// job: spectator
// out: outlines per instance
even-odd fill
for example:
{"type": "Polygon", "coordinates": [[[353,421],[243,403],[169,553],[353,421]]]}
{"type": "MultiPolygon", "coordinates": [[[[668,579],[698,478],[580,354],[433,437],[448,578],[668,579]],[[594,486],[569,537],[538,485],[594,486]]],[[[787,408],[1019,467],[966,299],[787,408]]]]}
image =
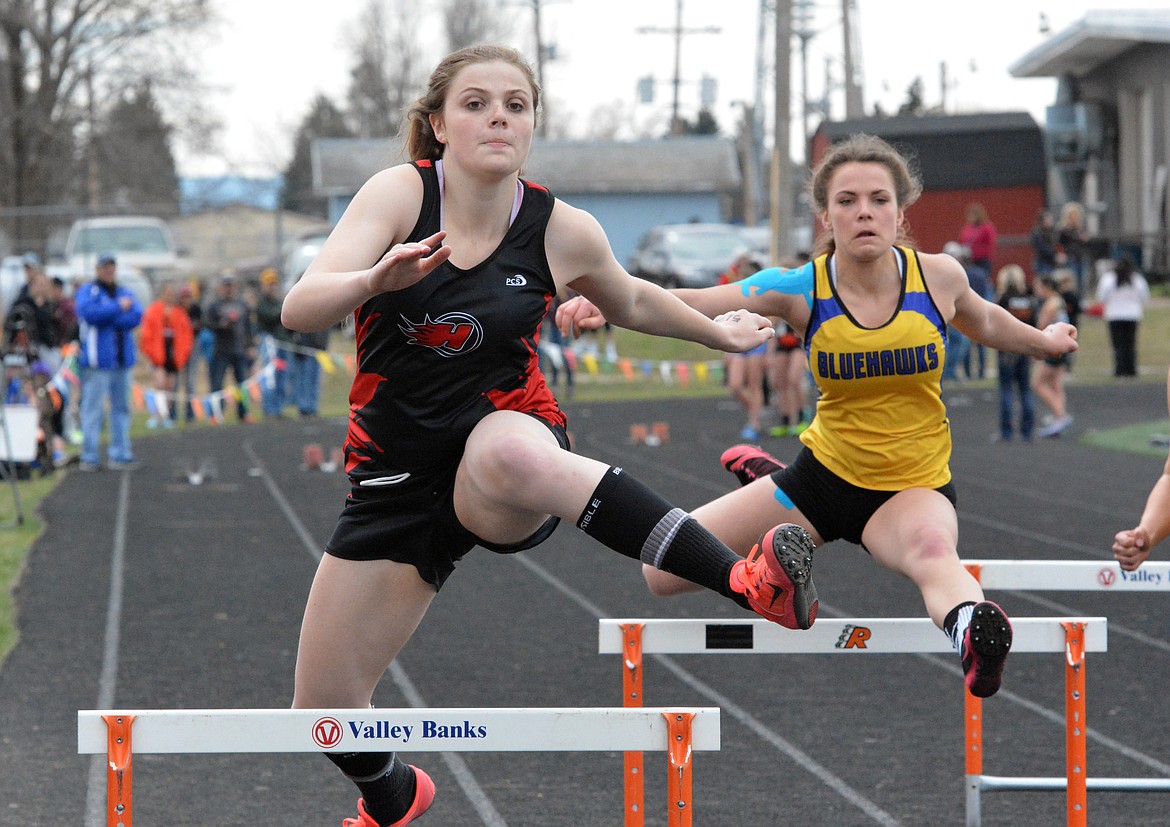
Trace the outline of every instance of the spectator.
{"type": "MultiPolygon", "coordinates": [[[[798,436],[808,429],[812,419],[811,410],[806,414],[808,395],[806,391],[806,378],[808,374],[808,361],[801,337],[794,328],[781,318],[775,317],[773,321],[776,333],[767,358],[768,383],[774,397],[778,422],[769,430],[772,437],[798,436]]],[[[781,263],[781,267],[794,269],[809,261],[808,255],[799,255],[795,260],[781,263]]]]}
{"type": "Polygon", "coordinates": [[[178,301],[178,287],[173,281],[161,285],[158,299],[148,306],[143,316],[140,334],[140,347],[151,363],[153,370],[154,401],[147,424],[149,428],[159,427],[174,428],[175,404],[178,374],[185,368],[192,350],[193,336],[189,318],[185,309],[178,301]]]}
{"type": "Polygon", "coordinates": [[[5,351],[23,355],[29,364],[38,360],[45,362],[54,373],[59,363],[58,335],[51,299],[51,281],[39,268],[32,267],[25,261],[26,281],[9,309],[5,319],[5,351]]]}
{"type": "Polygon", "coordinates": [[[294,334],[290,352],[290,370],[288,380],[292,395],[292,401],[302,418],[317,417],[320,391],[321,358],[328,358],[327,352],[329,336],[329,329],[319,331],[294,334]]]}
{"type": "MultiPolygon", "coordinates": [[[[1000,410],[998,440],[1008,441],[1013,438],[1013,410],[1018,396],[1019,410],[1018,432],[1023,441],[1031,441],[1033,435],[1035,415],[1034,402],[1031,386],[1031,370],[1032,358],[1028,355],[1000,350],[997,357],[1000,410]]],[[[1036,326],[1036,300],[1028,286],[1025,273],[1019,265],[1009,264],[1000,269],[997,280],[996,302],[1018,320],[1031,326],[1036,326]]]]}
{"type": "MultiPolygon", "coordinates": [[[[1131,529],[1121,531],[1116,534],[1112,549],[1123,570],[1134,571],[1147,559],[1153,548],[1170,534],[1170,457],[1168,457],[1162,473],[1151,489],[1138,525],[1131,529]]],[[[1170,390],[1168,390],[1167,406],[1170,411],[1170,390]]]]}
{"type": "Polygon", "coordinates": [[[1083,294],[1085,290],[1084,278],[1085,260],[1087,249],[1087,239],[1083,206],[1076,201],[1066,203],[1062,209],[1061,214],[1056,226],[1058,247],[1057,265],[1067,267],[1073,271],[1078,291],[1083,294]]]}
{"type": "Polygon", "coordinates": [[[230,273],[223,275],[218,286],[216,299],[207,307],[207,326],[214,335],[214,348],[210,364],[210,384],[212,393],[222,393],[227,370],[231,369],[238,389],[237,400],[237,415],[240,422],[251,422],[244,389],[250,366],[256,357],[255,338],[250,308],[244,300],[237,295],[235,276],[230,273]]]}
{"type": "MultiPolygon", "coordinates": [[[[972,263],[981,268],[987,276],[992,272],[997,244],[997,230],[989,217],[986,209],[980,202],[972,202],[966,209],[966,224],[962,227],[958,241],[970,250],[972,263]]],[[[980,293],[981,298],[988,298],[988,293],[980,293]]]]}
{"type": "MultiPolygon", "coordinates": [[[[1065,387],[1068,359],[1068,353],[1057,356],[1047,356],[1040,361],[1033,378],[1033,388],[1036,394],[1045,404],[1050,412],[1045,425],[1039,430],[1038,435],[1045,438],[1060,436],[1072,423],[1074,418],[1068,414],[1065,387]]],[[[1067,311],[1054,278],[1049,275],[1035,280],[1035,291],[1039,300],[1036,325],[1044,331],[1053,325],[1067,322],[1067,311]]]]}
{"type": "Polygon", "coordinates": [[[183,373],[183,384],[186,401],[186,421],[191,422],[195,416],[196,395],[199,387],[198,377],[200,364],[209,364],[214,345],[214,336],[206,328],[204,322],[204,312],[200,300],[202,290],[200,282],[196,281],[179,287],[179,301],[187,313],[193,336],[193,346],[183,373]]]}
{"type": "Polygon", "coordinates": [[[1150,297],[1149,285],[1143,275],[1137,271],[1132,258],[1122,255],[1112,270],[1103,274],[1097,288],[1097,299],[1102,305],[1103,317],[1107,323],[1113,355],[1113,374],[1117,377],[1135,377],[1137,373],[1137,334],[1139,325],[1150,297]]]}
{"type": "Polygon", "coordinates": [[[50,280],[50,300],[56,328],[58,346],[61,347],[78,339],[78,322],[75,301],[67,292],[62,278],[53,276],[50,280]]]}
{"type": "Polygon", "coordinates": [[[137,354],[132,332],[140,324],[143,311],[132,291],[117,284],[115,256],[109,253],[98,256],[95,280],[80,286],[76,295],[80,340],[79,364],[81,371],[81,410],[83,441],[79,467],[83,471],[96,471],[99,467],[99,444],[104,425],[106,402],[109,406],[108,466],[112,469],[132,470],[138,466],[129,441],[131,416],[129,403],[131,372],[137,354]]]}
{"type": "MultiPolygon", "coordinates": [[[[746,421],[739,435],[740,439],[756,443],[761,437],[761,416],[765,406],[764,389],[768,343],[764,342],[753,349],[743,352],[729,352],[724,354],[727,387],[732,397],[742,407],[746,421]]],[[[760,266],[751,255],[745,253],[737,258],[724,274],[729,283],[747,278],[759,270],[760,266]]]]}
{"type": "Polygon", "coordinates": [[[562,301],[559,295],[553,299],[541,325],[540,340],[538,348],[540,369],[549,376],[549,386],[555,391],[563,372],[565,379],[564,398],[572,398],[574,383],[572,360],[576,357],[570,356],[567,339],[555,324],[555,314],[562,301]]]}
{"type": "Polygon", "coordinates": [[[1051,212],[1046,209],[1041,209],[1038,213],[1030,234],[1030,240],[1033,251],[1033,270],[1035,275],[1042,276],[1053,272],[1057,268],[1058,245],[1057,233],[1054,219],[1051,212]]]}
{"type": "Polygon", "coordinates": [[[257,299],[255,312],[260,341],[261,386],[263,402],[263,412],[266,417],[281,417],[285,405],[288,381],[288,365],[290,354],[287,346],[292,336],[279,320],[283,301],[277,271],[268,267],[260,275],[261,292],[257,299]]]}

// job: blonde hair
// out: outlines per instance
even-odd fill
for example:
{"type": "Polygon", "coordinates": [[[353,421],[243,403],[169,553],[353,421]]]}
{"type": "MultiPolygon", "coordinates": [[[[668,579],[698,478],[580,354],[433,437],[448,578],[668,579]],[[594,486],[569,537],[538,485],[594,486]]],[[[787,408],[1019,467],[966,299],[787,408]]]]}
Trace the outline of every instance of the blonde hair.
{"type": "MultiPolygon", "coordinates": [[[[831,147],[812,174],[808,188],[811,203],[818,214],[828,210],[829,185],[835,172],[843,165],[851,162],[880,164],[888,170],[893,180],[897,206],[901,209],[911,206],[922,193],[921,179],[906,158],[882,138],[862,133],[858,133],[831,147]]],[[[831,228],[826,228],[817,239],[814,248],[814,256],[833,251],[836,247],[831,228]]],[[[905,244],[913,243],[904,222],[899,228],[896,243],[905,244]]]]}
{"type": "Polygon", "coordinates": [[[1018,294],[1026,294],[1028,290],[1026,275],[1022,267],[1017,264],[1007,264],[1000,269],[996,278],[996,296],[1001,297],[1010,291],[1018,294]]]}
{"type": "Polygon", "coordinates": [[[1075,217],[1076,225],[1081,226],[1084,222],[1084,208],[1079,202],[1071,201],[1062,206],[1058,226],[1063,227],[1068,226],[1075,217]]]}
{"type": "Polygon", "coordinates": [[[441,159],[445,146],[438,141],[430,124],[430,116],[442,111],[453,79],[464,67],[482,63],[501,62],[514,66],[522,72],[531,88],[534,117],[539,113],[540,99],[540,88],[531,67],[518,50],[505,46],[480,44],[459,50],[445,57],[434,69],[429,79],[426,92],[415,101],[407,111],[403,127],[405,148],[410,160],[441,159]]]}

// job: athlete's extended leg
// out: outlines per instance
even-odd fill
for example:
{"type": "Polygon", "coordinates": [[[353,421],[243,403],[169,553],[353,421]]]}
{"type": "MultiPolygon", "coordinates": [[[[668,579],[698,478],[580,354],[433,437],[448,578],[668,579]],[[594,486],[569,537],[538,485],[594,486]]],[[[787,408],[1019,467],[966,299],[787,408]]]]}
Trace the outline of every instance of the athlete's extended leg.
{"type": "MultiPolygon", "coordinates": [[[[370,704],[374,688],[396,655],[416,629],[435,594],[434,587],[422,580],[413,566],[384,560],[349,561],[326,554],[322,559],[313,582],[303,620],[296,667],[293,708],[363,708],[370,704]]],[[[399,761],[393,753],[354,753],[327,755],[357,786],[362,796],[359,819],[351,824],[406,824],[429,807],[435,788],[426,774],[399,761]]]]}
{"type": "MultiPolygon", "coordinates": [[[[622,470],[561,449],[548,429],[530,416],[502,410],[482,419],[469,438],[456,480],[455,505],[460,521],[477,536],[494,543],[517,543],[532,535],[550,514],[576,521],[579,528],[609,548],[717,592],[771,619],[777,619],[768,599],[762,603],[753,584],[759,578],[771,583],[771,569],[765,564],[750,581],[740,575],[747,563],[684,511],[678,509],[622,470]],[[733,569],[742,570],[733,577],[733,569]]],[[[776,572],[777,583],[787,583],[787,575],[776,572]]]]}
{"type": "Polygon", "coordinates": [[[995,693],[1000,685],[1004,663],[1012,642],[1011,623],[998,605],[985,600],[980,585],[961,563],[957,550],[958,528],[954,507],[946,497],[933,490],[917,488],[899,492],[876,511],[863,532],[863,542],[874,558],[884,566],[913,580],[920,590],[929,616],[949,637],[961,657],[968,687],[974,694],[985,697],[995,693]]]}

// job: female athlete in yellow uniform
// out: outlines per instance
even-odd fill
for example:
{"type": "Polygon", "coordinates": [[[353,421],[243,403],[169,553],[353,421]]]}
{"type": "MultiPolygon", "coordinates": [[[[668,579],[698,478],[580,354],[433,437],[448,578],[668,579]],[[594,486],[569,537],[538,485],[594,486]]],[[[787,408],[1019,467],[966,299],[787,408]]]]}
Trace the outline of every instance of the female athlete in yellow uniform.
{"type": "MultiPolygon", "coordinates": [[[[812,175],[811,198],[824,231],[813,261],[796,270],[766,269],[738,283],[675,293],[709,317],[740,307],[767,316],[779,316],[802,336],[820,396],[812,426],[801,436],[804,448],[787,468],[756,447],[741,446],[724,454],[725,465],[750,483],[691,513],[734,550],[747,551],[768,526],[783,523],[764,535],[758,546],[811,546],[842,538],[861,545],[882,565],[916,582],[931,618],[949,637],[962,658],[966,686],[982,698],[997,692],[1011,641],[1011,625],[1001,608],[985,599],[978,583],[961,564],[957,550],[957,521],[949,463],[952,442],[940,382],[949,323],[974,340],[996,349],[1048,358],[1076,350],[1076,328],[1062,322],[1039,331],[972,291],[962,266],[949,255],[920,253],[905,243],[904,211],[919,195],[922,187],[903,157],[881,139],[860,134],[833,147],[812,175]]],[[[560,308],[561,327],[599,325],[597,311],[581,300],[560,308]]],[[[643,568],[649,586],[657,595],[691,591],[695,587],[672,575],[643,568]]],[[[805,584],[815,617],[815,588],[805,584]]]]}

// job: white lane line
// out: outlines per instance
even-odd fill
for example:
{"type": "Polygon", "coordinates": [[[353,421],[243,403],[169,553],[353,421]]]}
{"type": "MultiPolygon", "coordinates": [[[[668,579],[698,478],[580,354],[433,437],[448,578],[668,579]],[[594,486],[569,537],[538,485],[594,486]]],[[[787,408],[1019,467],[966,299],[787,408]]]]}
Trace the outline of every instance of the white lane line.
{"type": "MultiPolygon", "coordinates": [[[[97,710],[114,708],[119,655],[124,582],[126,533],[129,505],[130,473],[122,473],[116,509],[105,629],[102,656],[102,665],[98,686],[97,710]]],[[[106,757],[99,754],[91,757],[86,787],[85,827],[99,827],[107,823],[107,782],[106,757]]]]}

